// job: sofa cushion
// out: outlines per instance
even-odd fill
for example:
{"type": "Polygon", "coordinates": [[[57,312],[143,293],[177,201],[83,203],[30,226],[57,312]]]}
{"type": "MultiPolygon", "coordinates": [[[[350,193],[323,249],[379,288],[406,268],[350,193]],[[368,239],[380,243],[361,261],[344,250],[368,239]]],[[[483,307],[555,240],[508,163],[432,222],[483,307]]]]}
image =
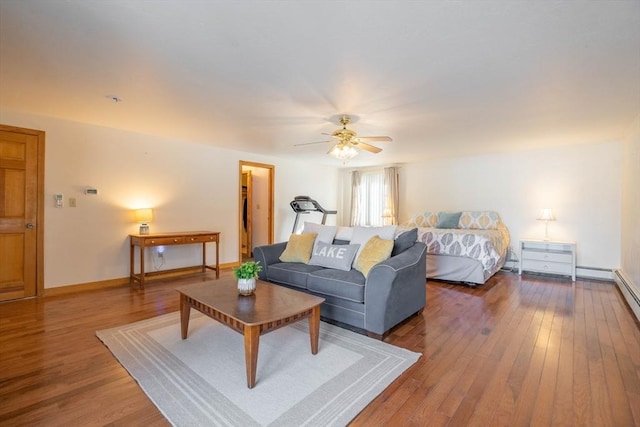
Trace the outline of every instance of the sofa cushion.
{"type": "Polygon", "coordinates": [[[343,240],[348,242],[352,239],[353,233],[353,227],[339,226],[337,228],[336,234],[333,239],[339,240],[343,240]]]}
{"type": "Polygon", "coordinates": [[[360,245],[333,245],[320,242],[316,242],[312,254],[309,265],[315,265],[347,271],[351,270],[353,260],[360,245]]]}
{"type": "Polygon", "coordinates": [[[269,265],[267,269],[267,279],[271,281],[283,283],[303,289],[307,289],[308,275],[311,273],[323,269],[322,267],[309,265],[300,263],[294,263],[284,262],[269,265]]]}
{"type": "Polygon", "coordinates": [[[382,239],[393,239],[395,234],[396,224],[391,226],[373,227],[367,227],[357,226],[354,228],[352,238],[350,244],[357,244],[361,245],[355,258],[353,265],[355,267],[357,260],[365,245],[373,236],[377,236],[382,239]]]}
{"type": "Polygon", "coordinates": [[[316,293],[334,296],[361,303],[364,303],[364,297],[365,277],[358,271],[354,269],[347,271],[332,269],[321,269],[310,273],[307,280],[307,288],[311,291],[316,293]]]}
{"type": "Polygon", "coordinates": [[[404,231],[395,238],[394,243],[393,249],[391,255],[394,256],[401,253],[410,248],[414,245],[418,238],[418,228],[413,228],[410,230],[404,231]]]}
{"type": "Polygon", "coordinates": [[[318,233],[308,233],[306,234],[292,234],[283,253],[279,257],[280,261],[285,262],[298,262],[307,264],[311,258],[311,254],[314,243],[318,233]]]}
{"type": "Polygon", "coordinates": [[[329,244],[333,242],[337,230],[337,226],[331,226],[325,225],[309,222],[304,222],[302,234],[317,233],[315,243],[321,242],[329,244]]]}
{"type": "Polygon", "coordinates": [[[377,236],[373,236],[365,245],[356,262],[355,268],[361,272],[366,278],[368,275],[370,270],[377,264],[389,258],[391,254],[394,245],[394,241],[389,239],[382,239],[377,236]]]}

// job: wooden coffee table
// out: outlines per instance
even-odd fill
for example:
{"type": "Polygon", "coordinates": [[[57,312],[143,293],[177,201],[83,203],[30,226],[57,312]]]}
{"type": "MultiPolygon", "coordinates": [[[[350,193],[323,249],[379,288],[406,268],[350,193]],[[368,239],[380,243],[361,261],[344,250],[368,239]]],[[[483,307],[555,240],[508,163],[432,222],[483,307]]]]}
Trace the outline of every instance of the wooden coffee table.
{"type": "Polygon", "coordinates": [[[244,339],[247,384],[250,389],[255,386],[259,341],[259,336],[304,318],[309,318],[311,352],[315,355],[318,350],[320,315],[320,305],[325,299],[258,280],[255,294],[251,296],[240,296],[237,291],[236,279],[224,278],[219,280],[205,282],[184,286],[176,289],[180,294],[181,322],[181,331],[182,339],[187,339],[188,327],[191,307],[229,327],[243,335],[244,339]]]}

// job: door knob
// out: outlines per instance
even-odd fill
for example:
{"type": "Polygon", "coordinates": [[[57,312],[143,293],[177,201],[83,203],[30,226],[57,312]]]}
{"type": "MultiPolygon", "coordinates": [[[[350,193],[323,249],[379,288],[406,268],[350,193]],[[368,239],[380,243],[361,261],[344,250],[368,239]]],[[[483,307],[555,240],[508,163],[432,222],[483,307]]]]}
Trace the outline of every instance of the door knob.
{"type": "Polygon", "coordinates": [[[27,229],[33,229],[34,227],[33,223],[27,223],[26,226],[27,229]]]}

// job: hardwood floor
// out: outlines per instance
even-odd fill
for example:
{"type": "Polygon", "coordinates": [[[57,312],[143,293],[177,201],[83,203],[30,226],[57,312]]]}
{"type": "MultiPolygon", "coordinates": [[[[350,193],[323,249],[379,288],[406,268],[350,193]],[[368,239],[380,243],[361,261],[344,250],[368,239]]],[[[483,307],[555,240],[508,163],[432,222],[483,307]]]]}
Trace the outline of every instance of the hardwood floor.
{"type": "MultiPolygon", "coordinates": [[[[579,280],[574,285],[568,280],[500,272],[482,287],[472,288],[435,281],[428,281],[428,304],[423,313],[395,329],[385,341],[423,354],[419,361],[371,403],[350,425],[357,426],[405,425],[410,426],[482,426],[553,425],[640,426],[640,327],[613,283],[579,280]]],[[[95,331],[179,310],[176,286],[215,278],[215,272],[150,282],[143,292],[123,287],[0,304],[0,425],[61,425],[161,426],[170,425],[95,335],[95,331]]]]}

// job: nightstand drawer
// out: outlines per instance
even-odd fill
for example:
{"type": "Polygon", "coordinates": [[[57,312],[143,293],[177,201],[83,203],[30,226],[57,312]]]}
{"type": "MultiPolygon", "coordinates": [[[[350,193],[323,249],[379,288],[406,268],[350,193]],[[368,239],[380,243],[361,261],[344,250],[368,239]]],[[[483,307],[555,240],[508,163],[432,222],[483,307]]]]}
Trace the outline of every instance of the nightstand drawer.
{"type": "Polygon", "coordinates": [[[567,252],[549,251],[543,251],[527,249],[522,251],[522,256],[523,260],[535,260],[551,262],[572,263],[573,255],[567,252]]]}
{"type": "Polygon", "coordinates": [[[573,268],[572,264],[545,261],[543,260],[538,260],[522,259],[522,268],[523,270],[539,272],[551,273],[569,275],[573,275],[573,268]]]}
{"type": "Polygon", "coordinates": [[[145,239],[145,246],[171,245],[176,244],[184,244],[186,239],[182,236],[177,236],[175,237],[170,237],[148,238],[145,239]]]}

